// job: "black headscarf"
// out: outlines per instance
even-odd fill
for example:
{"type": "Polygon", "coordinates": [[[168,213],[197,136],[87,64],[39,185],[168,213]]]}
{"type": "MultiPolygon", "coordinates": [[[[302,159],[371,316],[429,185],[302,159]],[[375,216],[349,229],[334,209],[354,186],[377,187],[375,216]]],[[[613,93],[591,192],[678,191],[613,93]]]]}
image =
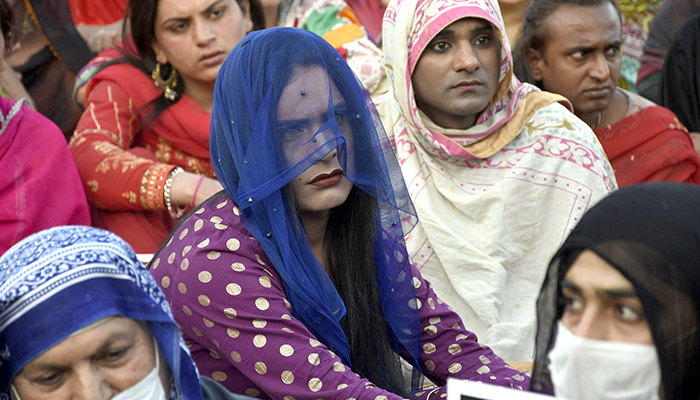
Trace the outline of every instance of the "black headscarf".
{"type": "Polygon", "coordinates": [[[672,44],[666,56],[662,73],[662,78],[660,88],[660,104],[674,112],[678,117],[681,123],[692,132],[700,132],[700,15],[696,15],[685,23],[676,34],[672,44]]]}
{"type": "Polygon", "coordinates": [[[613,193],[587,212],[554,257],[550,265],[537,303],[538,319],[535,364],[532,380],[532,391],[552,393],[552,386],[547,365],[548,354],[554,343],[557,321],[561,318],[564,306],[560,284],[569,267],[583,250],[590,249],[618,270],[632,283],[643,306],[659,358],[665,400],[683,400],[700,399],[700,336],[697,329],[700,315],[700,214],[697,210],[700,200],[700,187],[685,184],[664,182],[630,186],[613,193]]]}

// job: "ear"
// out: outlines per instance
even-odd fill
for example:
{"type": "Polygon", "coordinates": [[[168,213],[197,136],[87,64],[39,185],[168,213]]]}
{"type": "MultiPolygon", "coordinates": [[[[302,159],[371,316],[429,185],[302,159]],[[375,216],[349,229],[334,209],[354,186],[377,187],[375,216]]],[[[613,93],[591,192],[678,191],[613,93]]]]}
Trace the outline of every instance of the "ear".
{"type": "Polygon", "coordinates": [[[542,81],[543,74],[543,70],[546,65],[543,55],[538,51],[533,49],[529,49],[527,55],[529,68],[532,76],[535,81],[540,82],[542,81]]]}
{"type": "Polygon", "coordinates": [[[168,60],[166,55],[162,48],[158,42],[154,40],[151,45],[152,49],[154,52],[156,56],[156,61],[161,64],[164,65],[168,63],[168,60]]]}

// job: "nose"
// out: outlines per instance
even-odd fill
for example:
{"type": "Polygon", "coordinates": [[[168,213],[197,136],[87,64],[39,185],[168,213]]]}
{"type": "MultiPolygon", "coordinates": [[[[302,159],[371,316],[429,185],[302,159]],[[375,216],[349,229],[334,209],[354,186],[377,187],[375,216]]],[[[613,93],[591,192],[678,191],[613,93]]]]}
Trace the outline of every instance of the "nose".
{"type": "Polygon", "coordinates": [[[107,383],[104,376],[99,367],[86,366],[82,368],[76,368],[75,373],[75,377],[74,394],[71,398],[74,400],[108,400],[116,394],[107,383]]]}
{"type": "Polygon", "coordinates": [[[455,71],[460,71],[465,70],[470,73],[476,71],[480,66],[480,61],[476,53],[472,47],[470,43],[460,43],[457,47],[456,51],[453,52],[454,57],[453,62],[453,67],[455,71]]]}
{"type": "Polygon", "coordinates": [[[332,161],[333,159],[337,158],[338,152],[337,147],[336,147],[324,157],[321,161],[321,162],[328,163],[332,161]]]}
{"type": "Polygon", "coordinates": [[[212,25],[206,21],[204,22],[200,22],[195,24],[195,28],[193,31],[195,44],[199,46],[205,46],[215,39],[215,31],[212,25]]]}
{"type": "Polygon", "coordinates": [[[603,54],[598,54],[592,58],[591,63],[589,70],[589,75],[593,78],[597,80],[602,82],[607,81],[610,77],[610,66],[608,63],[608,61],[603,54]]]}
{"type": "Polygon", "coordinates": [[[574,326],[566,326],[574,335],[579,337],[598,340],[608,340],[609,327],[606,322],[604,315],[595,307],[588,306],[584,311],[574,326]]]}

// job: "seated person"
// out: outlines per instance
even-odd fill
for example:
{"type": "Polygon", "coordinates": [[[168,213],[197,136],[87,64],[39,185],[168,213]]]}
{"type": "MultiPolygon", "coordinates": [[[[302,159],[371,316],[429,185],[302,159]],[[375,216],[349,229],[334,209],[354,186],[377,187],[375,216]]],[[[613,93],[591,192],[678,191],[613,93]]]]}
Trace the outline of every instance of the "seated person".
{"type": "Polygon", "coordinates": [[[672,111],[654,104],[640,96],[616,87],[620,73],[622,44],[619,9],[613,0],[589,0],[585,2],[569,0],[532,0],[529,6],[516,54],[524,60],[532,78],[542,89],[563,95],[573,103],[575,114],[593,129],[611,162],[619,187],[643,182],[670,181],[700,184],[700,161],[687,130],[672,111]]]}
{"type": "Polygon", "coordinates": [[[688,19],[700,13],[700,0],[664,0],[650,22],[648,36],[643,46],[643,52],[640,60],[641,64],[639,68],[636,86],[638,93],[653,102],[668,107],[661,102],[659,89],[661,82],[661,74],[667,53],[671,46],[677,31],[688,19]]]}
{"type": "Polygon", "coordinates": [[[407,398],[421,387],[418,377],[420,371],[441,387],[415,393],[418,399],[444,398],[446,377],[456,377],[519,389],[528,387],[528,379],[480,344],[459,318],[436,295],[407,256],[403,236],[415,223],[415,214],[398,165],[369,96],[338,52],[320,37],[298,28],[271,28],[250,34],[228,57],[216,82],[211,143],[213,167],[226,190],[212,197],[180,225],[152,262],[151,272],[172,304],[174,313],[201,373],[218,380],[234,393],[243,393],[259,398],[308,400],[336,398],[366,400],[407,398]],[[414,366],[415,377],[410,388],[402,373],[400,355],[414,366]]]}
{"type": "Polygon", "coordinates": [[[111,233],[94,228],[73,226],[52,228],[33,235],[14,246],[0,258],[0,398],[19,400],[119,399],[158,400],[205,400],[243,399],[230,393],[209,378],[200,378],[174,321],[165,297],[127,244],[111,233]]]}
{"type": "MultiPolygon", "coordinates": [[[[26,98],[15,102],[0,96],[0,172],[0,224],[0,255],[6,251],[14,244],[31,234],[50,227],[61,225],[90,225],[90,216],[87,202],[75,164],[68,150],[66,142],[59,128],[44,116],[31,109],[26,98]]],[[[0,27],[2,31],[0,38],[0,71],[11,68],[4,63],[4,58],[11,50],[16,33],[12,31],[14,16],[7,0],[0,0],[0,27]]]]}
{"type": "Polygon", "coordinates": [[[251,23],[245,20],[241,6],[243,0],[161,0],[155,1],[131,0],[130,5],[132,43],[122,53],[115,49],[101,55],[111,58],[90,82],[87,88],[87,105],[69,145],[92,207],[93,226],[109,230],[123,238],[139,253],[153,253],[167,237],[170,230],[188,207],[194,207],[222,188],[214,176],[209,157],[209,129],[214,85],[218,71],[226,56],[251,28],[251,23]]]}
{"type": "Polygon", "coordinates": [[[536,360],[531,389],[571,400],[628,399],[632,400],[665,399],[697,399],[700,392],[700,382],[697,378],[700,373],[700,335],[698,328],[700,317],[700,276],[697,269],[700,256],[700,219],[696,210],[700,200],[700,188],[685,184],[664,182],[632,186],[611,194],[586,214],[553,258],[538,303],[538,324],[536,360]]]}
{"type": "Polygon", "coordinates": [[[390,3],[383,26],[386,59],[390,75],[391,91],[379,100],[378,110],[400,163],[402,172],[417,211],[420,223],[405,237],[409,254],[422,274],[433,283],[436,292],[462,317],[466,326],[498,355],[508,360],[531,362],[534,349],[535,323],[535,302],[546,268],[546,262],[587,209],[616,187],[612,169],[590,128],[567,110],[568,102],[562,96],[542,92],[532,85],[520,83],[512,73],[512,63],[497,2],[493,0],[450,0],[443,2],[420,0],[404,0],[390,3]]]}
{"type": "MultiPolygon", "coordinates": [[[[660,103],[675,113],[683,124],[691,131],[691,135],[694,139],[698,137],[700,130],[700,59],[697,52],[700,45],[700,13],[687,21],[679,30],[669,49],[662,73],[660,89],[660,103]]],[[[700,146],[695,147],[700,151],[700,146]]]]}

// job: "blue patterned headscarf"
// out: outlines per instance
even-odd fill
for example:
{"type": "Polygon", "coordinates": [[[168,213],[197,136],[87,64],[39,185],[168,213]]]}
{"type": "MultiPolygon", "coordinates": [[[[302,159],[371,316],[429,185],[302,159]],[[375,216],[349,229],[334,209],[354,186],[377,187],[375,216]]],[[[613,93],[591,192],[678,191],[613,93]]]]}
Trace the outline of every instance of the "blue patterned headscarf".
{"type": "Polygon", "coordinates": [[[118,315],[135,320],[147,322],[172,372],[175,384],[171,391],[170,399],[198,400],[202,399],[198,373],[171,313],[168,303],[158,286],[128,245],[114,234],[96,228],[71,226],[52,228],[30,236],[8,250],[0,259],[0,399],[9,399],[9,386],[17,373],[29,362],[82,328],[106,317],[118,315]]]}
{"type": "Polygon", "coordinates": [[[285,186],[294,178],[335,150],[346,177],[358,188],[376,199],[376,237],[374,247],[377,278],[384,313],[394,343],[408,350],[412,364],[419,370],[421,343],[418,308],[404,236],[418,221],[397,161],[374,106],[366,91],[337,51],[319,36],[303,30],[292,28],[272,28],[251,33],[235,47],[220,69],[216,83],[212,113],[210,147],[213,166],[219,180],[240,209],[243,225],[260,243],[283,280],[286,294],[293,306],[293,312],[317,338],[339,355],[346,365],[352,366],[348,341],[339,322],[347,311],[333,283],[312,252],[299,221],[287,198],[285,186]],[[300,90],[299,96],[326,107],[325,121],[316,132],[305,132],[297,137],[298,130],[277,125],[277,105],[283,91],[292,79],[315,68],[323,68],[328,78],[312,83],[323,94],[315,96],[300,90]],[[333,85],[343,99],[333,98],[333,85]],[[294,151],[289,155],[289,141],[294,143],[294,151]]]}

